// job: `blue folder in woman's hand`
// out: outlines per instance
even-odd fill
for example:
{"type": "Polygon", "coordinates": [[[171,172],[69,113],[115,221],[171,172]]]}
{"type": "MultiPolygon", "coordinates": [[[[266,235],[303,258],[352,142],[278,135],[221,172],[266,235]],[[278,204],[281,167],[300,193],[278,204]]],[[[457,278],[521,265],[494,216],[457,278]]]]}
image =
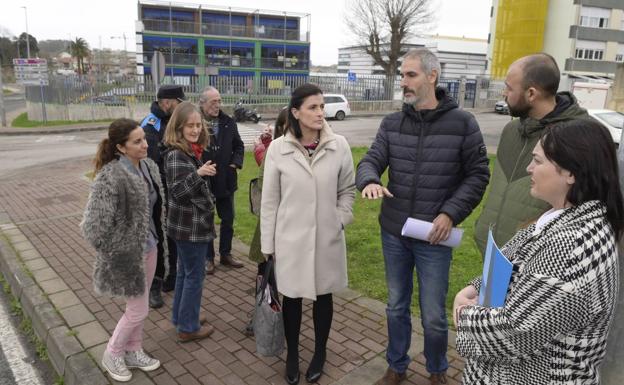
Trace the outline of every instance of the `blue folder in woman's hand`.
{"type": "Polygon", "coordinates": [[[503,307],[508,289],[510,281],[513,266],[509,260],[504,256],[496,244],[493,238],[491,228],[488,233],[488,240],[485,254],[482,281],[479,294],[479,305],[487,307],[503,307]]]}

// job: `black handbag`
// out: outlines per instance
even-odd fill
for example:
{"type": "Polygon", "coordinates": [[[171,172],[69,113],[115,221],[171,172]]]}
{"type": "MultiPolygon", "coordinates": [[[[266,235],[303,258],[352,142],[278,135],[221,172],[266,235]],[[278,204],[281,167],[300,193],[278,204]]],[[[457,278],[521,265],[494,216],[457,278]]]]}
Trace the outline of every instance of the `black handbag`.
{"type": "Polygon", "coordinates": [[[255,178],[250,181],[249,189],[249,193],[250,209],[251,213],[257,216],[260,216],[260,211],[261,197],[262,193],[259,178],[255,178]]]}
{"type": "Polygon", "coordinates": [[[282,309],[277,290],[274,271],[274,261],[272,257],[266,262],[264,274],[260,285],[256,293],[256,304],[253,319],[253,329],[256,342],[257,351],[260,355],[267,356],[278,356],[284,351],[285,340],[282,309]]]}

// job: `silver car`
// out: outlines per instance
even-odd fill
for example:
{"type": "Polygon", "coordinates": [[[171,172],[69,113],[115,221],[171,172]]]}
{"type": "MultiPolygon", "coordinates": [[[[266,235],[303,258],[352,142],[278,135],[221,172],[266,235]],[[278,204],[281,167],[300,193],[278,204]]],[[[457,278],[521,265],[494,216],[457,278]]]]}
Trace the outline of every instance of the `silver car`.
{"type": "Polygon", "coordinates": [[[622,132],[622,128],[624,127],[624,114],[616,111],[603,109],[589,109],[588,114],[608,129],[613,139],[614,143],[619,145],[622,132]]]}
{"type": "Polygon", "coordinates": [[[499,113],[500,114],[509,114],[508,104],[503,100],[504,101],[498,101],[495,105],[495,112],[499,113]]]}

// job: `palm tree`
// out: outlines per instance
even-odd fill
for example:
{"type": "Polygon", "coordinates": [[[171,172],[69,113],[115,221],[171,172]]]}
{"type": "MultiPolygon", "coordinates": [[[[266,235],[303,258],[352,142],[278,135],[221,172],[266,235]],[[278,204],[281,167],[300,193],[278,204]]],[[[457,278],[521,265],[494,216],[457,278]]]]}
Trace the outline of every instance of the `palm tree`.
{"type": "Polygon", "coordinates": [[[83,38],[78,38],[78,36],[75,40],[71,42],[70,47],[71,55],[76,58],[78,66],[78,71],[79,75],[85,74],[84,58],[89,56],[90,52],[88,44],[83,38]]]}

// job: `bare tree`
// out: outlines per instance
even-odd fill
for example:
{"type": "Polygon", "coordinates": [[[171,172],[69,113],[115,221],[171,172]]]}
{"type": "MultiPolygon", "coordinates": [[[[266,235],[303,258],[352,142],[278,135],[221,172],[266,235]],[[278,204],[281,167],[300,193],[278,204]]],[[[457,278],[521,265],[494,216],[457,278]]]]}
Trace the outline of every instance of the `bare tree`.
{"type": "Polygon", "coordinates": [[[382,67],[387,77],[394,77],[399,67],[399,59],[405,52],[403,46],[409,37],[428,31],[433,24],[434,18],[431,8],[433,0],[350,0],[346,17],[346,24],[348,28],[354,35],[358,44],[363,46],[367,54],[371,56],[376,64],[382,67]]]}

